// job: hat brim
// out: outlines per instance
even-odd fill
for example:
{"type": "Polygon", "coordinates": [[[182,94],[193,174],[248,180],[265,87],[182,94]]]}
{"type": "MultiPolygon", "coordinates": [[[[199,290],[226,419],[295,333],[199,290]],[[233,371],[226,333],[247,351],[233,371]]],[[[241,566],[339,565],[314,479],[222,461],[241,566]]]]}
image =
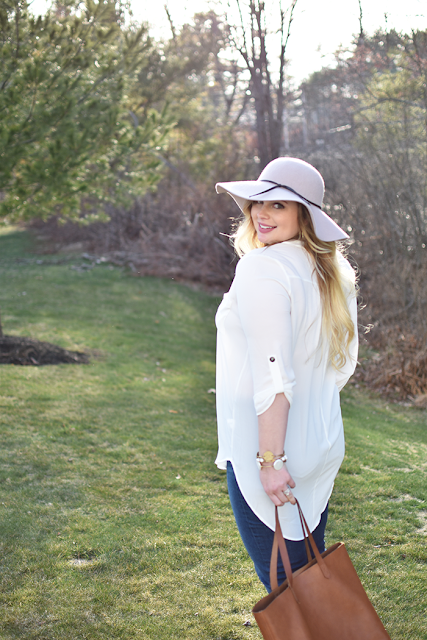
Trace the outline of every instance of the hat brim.
{"type": "Polygon", "coordinates": [[[349,238],[348,234],[327,215],[321,208],[311,204],[292,192],[282,187],[275,187],[265,193],[261,193],[266,190],[266,183],[261,181],[238,181],[234,182],[225,182],[216,184],[216,189],[217,193],[225,192],[232,196],[239,207],[243,212],[250,202],[261,200],[264,201],[293,201],[298,202],[304,205],[310,213],[316,235],[320,240],[328,242],[342,240],[349,238]]]}

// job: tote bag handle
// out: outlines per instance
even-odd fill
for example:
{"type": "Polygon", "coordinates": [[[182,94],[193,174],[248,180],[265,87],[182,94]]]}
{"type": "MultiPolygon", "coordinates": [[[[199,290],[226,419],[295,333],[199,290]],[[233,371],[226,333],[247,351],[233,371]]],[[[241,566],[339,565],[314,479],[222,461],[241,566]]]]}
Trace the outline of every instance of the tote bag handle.
{"type": "MultiPolygon", "coordinates": [[[[278,551],[280,551],[283,565],[286,573],[288,584],[296,600],[297,600],[293,587],[293,575],[288,553],[282,532],[278,512],[278,508],[276,505],[275,512],[276,528],[273,543],[270,566],[270,583],[272,590],[278,588],[277,569],[278,551]]],[[[325,578],[330,578],[330,572],[323,559],[315,542],[302,511],[298,500],[296,500],[296,505],[298,509],[302,527],[307,552],[308,560],[311,560],[311,554],[309,548],[308,541],[309,541],[317,562],[325,578]]]]}

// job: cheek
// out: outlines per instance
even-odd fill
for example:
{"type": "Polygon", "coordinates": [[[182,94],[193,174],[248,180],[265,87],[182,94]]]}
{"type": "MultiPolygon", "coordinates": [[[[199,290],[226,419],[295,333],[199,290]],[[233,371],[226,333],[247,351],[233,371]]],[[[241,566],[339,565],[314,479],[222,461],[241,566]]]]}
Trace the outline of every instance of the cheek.
{"type": "Polygon", "coordinates": [[[291,217],[292,223],[291,222],[292,228],[296,231],[294,232],[299,232],[300,229],[298,217],[298,209],[296,209],[292,211],[291,217]]]}
{"type": "Polygon", "coordinates": [[[277,222],[281,227],[291,230],[299,229],[298,216],[291,211],[285,212],[280,216],[276,216],[277,222]]]}
{"type": "Polygon", "coordinates": [[[300,231],[300,227],[299,223],[298,214],[296,213],[294,217],[294,227],[297,233],[298,232],[300,231]]]}

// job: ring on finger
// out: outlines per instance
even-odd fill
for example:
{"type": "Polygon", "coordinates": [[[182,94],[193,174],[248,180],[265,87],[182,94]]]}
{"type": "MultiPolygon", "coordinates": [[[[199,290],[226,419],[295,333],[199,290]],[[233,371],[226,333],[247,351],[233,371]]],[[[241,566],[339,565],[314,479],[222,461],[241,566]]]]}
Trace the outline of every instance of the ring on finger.
{"type": "Polygon", "coordinates": [[[288,488],[283,492],[285,496],[289,496],[291,494],[291,490],[288,488]]]}

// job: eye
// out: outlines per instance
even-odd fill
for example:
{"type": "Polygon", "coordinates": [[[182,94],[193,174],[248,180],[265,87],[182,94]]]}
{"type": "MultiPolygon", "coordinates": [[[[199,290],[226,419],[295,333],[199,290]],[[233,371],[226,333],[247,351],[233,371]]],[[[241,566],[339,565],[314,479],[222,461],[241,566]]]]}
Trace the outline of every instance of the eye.
{"type": "Polygon", "coordinates": [[[280,202],[274,202],[273,205],[274,208],[277,209],[284,209],[284,204],[280,202]]]}

